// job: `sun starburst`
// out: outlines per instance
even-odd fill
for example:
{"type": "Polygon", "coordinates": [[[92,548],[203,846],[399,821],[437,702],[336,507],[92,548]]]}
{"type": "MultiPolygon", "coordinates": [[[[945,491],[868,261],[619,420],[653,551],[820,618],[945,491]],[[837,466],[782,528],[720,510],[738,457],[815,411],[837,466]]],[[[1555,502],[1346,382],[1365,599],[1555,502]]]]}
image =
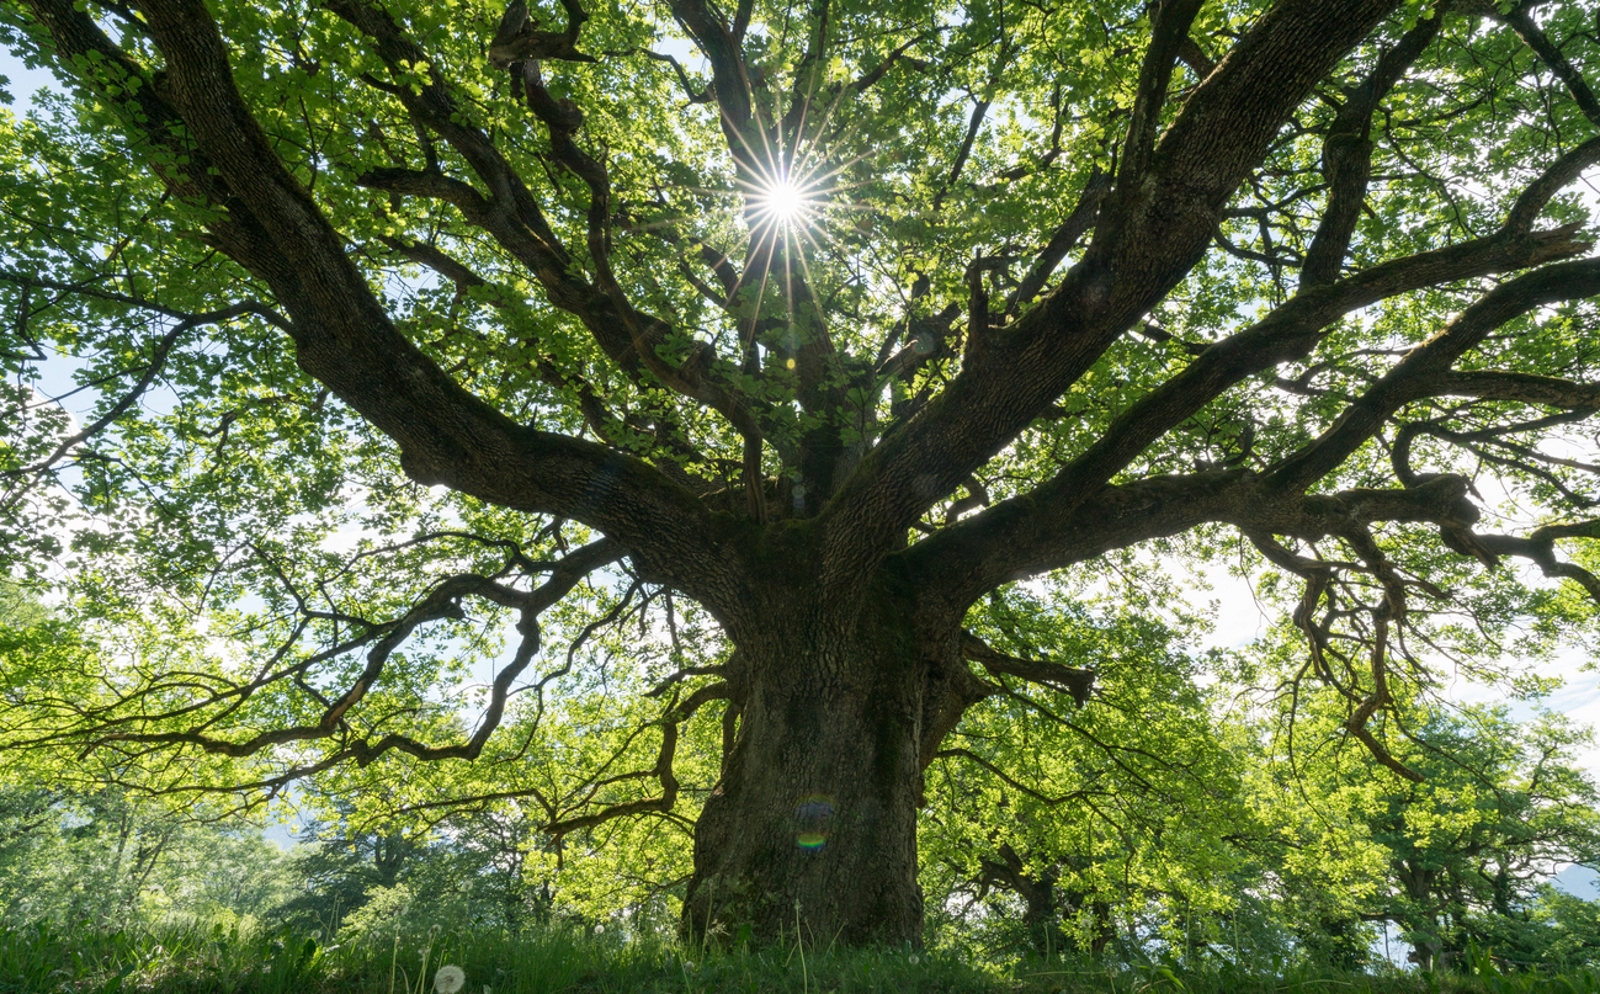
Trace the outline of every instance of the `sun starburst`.
{"type": "Polygon", "coordinates": [[[809,181],[809,177],[796,175],[779,168],[761,177],[752,187],[749,200],[751,220],[759,226],[773,226],[786,234],[793,233],[810,225],[816,220],[823,206],[823,192],[818,184],[809,181]]]}

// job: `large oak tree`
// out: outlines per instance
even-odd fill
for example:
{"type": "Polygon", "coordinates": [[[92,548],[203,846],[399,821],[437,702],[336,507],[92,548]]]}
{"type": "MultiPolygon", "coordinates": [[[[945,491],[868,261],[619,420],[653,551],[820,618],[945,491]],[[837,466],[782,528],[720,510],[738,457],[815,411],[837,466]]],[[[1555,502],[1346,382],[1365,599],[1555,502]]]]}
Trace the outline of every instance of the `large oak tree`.
{"type": "Polygon", "coordinates": [[[523,757],[501,721],[574,664],[540,639],[572,606],[572,646],[649,597],[675,642],[690,605],[712,618],[732,652],[699,661],[677,651],[632,739],[655,757],[640,769],[595,762],[589,791],[546,807],[555,836],[679,805],[680,730],[721,709],[722,765],[699,811],[683,918],[693,930],[795,928],[849,942],[920,939],[915,827],[927,768],[963,757],[941,746],[973,705],[1002,691],[1089,696],[1094,659],[1047,659],[976,636],[968,612],[1008,584],[1187,535],[1250,550],[1299,583],[1307,669],[1346,701],[1344,728],[1396,776],[1417,777],[1386,748],[1384,715],[1448,635],[1452,596],[1501,583],[1509,556],[1600,597],[1579,540],[1600,536],[1593,458],[1569,443],[1600,402],[1584,177],[1600,160],[1600,103],[1588,81],[1600,52],[1593,12],[1576,0],[1192,0],[588,3],[490,9],[473,1],[347,0],[262,6],[219,0],[4,0],[10,44],[74,82],[74,96],[6,126],[4,277],[8,314],[7,541],[42,563],[61,533],[39,524],[63,507],[58,481],[97,516],[74,540],[76,569],[111,603],[145,578],[177,599],[162,623],[204,623],[193,658],[132,644],[115,677],[54,675],[56,725],[36,734],[172,781],[232,759],[277,763],[260,788],[339,763],[523,757]],[[429,688],[473,643],[493,664],[473,731],[430,708],[429,688]],[[34,391],[48,356],[70,354],[98,406],[72,425],[34,391]],[[312,525],[355,508],[363,530],[339,556],[312,525]],[[513,620],[505,652],[475,618],[513,620]],[[206,658],[229,631],[254,654],[206,658]],[[657,785],[610,805],[602,784],[657,785]]]}

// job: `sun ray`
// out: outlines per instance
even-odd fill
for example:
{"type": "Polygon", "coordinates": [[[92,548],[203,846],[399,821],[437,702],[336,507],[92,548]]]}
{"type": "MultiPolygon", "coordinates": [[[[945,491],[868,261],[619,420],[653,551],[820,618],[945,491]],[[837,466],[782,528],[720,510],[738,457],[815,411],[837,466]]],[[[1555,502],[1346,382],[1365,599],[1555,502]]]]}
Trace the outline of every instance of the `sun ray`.
{"type": "Polygon", "coordinates": [[[762,123],[759,102],[752,100],[751,105],[751,114],[765,151],[765,158],[757,162],[757,167],[763,180],[770,183],[774,177],[772,166],[774,161],[773,139],[766,124],[762,123]]]}
{"type": "MultiPolygon", "coordinates": [[[[828,345],[830,353],[832,349],[831,337],[828,330],[828,323],[822,307],[822,303],[813,292],[810,298],[819,320],[819,333],[828,345]]],[[[800,264],[808,286],[815,287],[815,280],[811,273],[808,260],[806,254],[802,252],[800,256],[800,264]]],[[[804,237],[810,240],[810,232],[803,232],[804,237]]]]}
{"type": "Polygon", "coordinates": [[[766,287],[770,273],[770,264],[763,268],[763,273],[761,283],[754,301],[748,333],[744,337],[744,346],[748,351],[757,348],[756,337],[756,331],[760,316],[761,301],[764,297],[766,287]]]}
{"type": "Polygon", "coordinates": [[[773,283],[782,294],[789,334],[770,343],[791,370],[797,364],[801,329],[796,325],[815,316],[819,324],[813,333],[830,342],[831,330],[816,282],[826,269],[812,266],[835,253],[849,251],[845,241],[825,221],[837,211],[868,212],[882,208],[850,199],[852,191],[871,184],[871,180],[846,180],[850,171],[869,157],[863,153],[838,160],[837,154],[851,146],[860,122],[837,127],[838,113],[850,91],[846,87],[824,96],[814,75],[806,87],[791,86],[789,107],[781,115],[782,103],[767,108],[751,96],[749,118],[738,128],[725,111],[721,122],[734,151],[732,174],[724,187],[686,187],[699,195],[737,200],[745,231],[745,263],[726,295],[736,341],[742,343],[747,358],[760,355],[759,336],[767,289],[773,283]],[[753,285],[758,286],[747,316],[739,311],[734,300],[753,285]],[[810,288],[810,306],[795,299],[810,288]]]}
{"type": "MultiPolygon", "coordinates": [[[[841,88],[816,125],[814,139],[806,145],[804,152],[805,157],[808,161],[821,146],[824,139],[824,132],[835,111],[841,103],[848,88],[841,88]]],[[[802,126],[801,135],[804,131],[802,126]]]]}
{"type": "Polygon", "coordinates": [[[788,327],[787,335],[784,345],[789,354],[784,362],[788,369],[795,370],[797,366],[797,357],[800,352],[800,345],[798,333],[795,327],[795,313],[793,283],[793,263],[790,252],[785,251],[784,256],[785,307],[788,327]]]}
{"type": "MultiPolygon", "coordinates": [[[[724,111],[721,115],[725,132],[731,132],[743,148],[747,157],[743,161],[744,166],[755,171],[758,181],[766,177],[765,158],[752,147],[742,131],[724,111]]],[[[762,137],[762,144],[767,147],[767,157],[771,152],[770,145],[761,122],[758,109],[752,96],[751,107],[756,126],[762,137]]],[[[739,157],[735,155],[735,182],[744,185],[749,185],[749,181],[738,175],[739,171],[739,157]]]]}
{"type": "MultiPolygon", "coordinates": [[[[810,111],[812,99],[815,93],[817,82],[817,74],[814,70],[809,77],[807,90],[802,99],[799,117],[796,124],[794,154],[787,163],[792,174],[795,170],[806,132],[806,119],[810,111]]],[[[820,139],[820,130],[817,135],[820,139]]]]}
{"type": "MultiPolygon", "coordinates": [[[[767,237],[771,243],[767,248],[763,249],[753,245],[752,263],[761,258],[763,251],[766,257],[762,279],[762,283],[757,295],[756,304],[758,313],[761,299],[764,295],[767,276],[770,272],[771,247],[776,244],[777,228],[769,226],[767,231],[760,233],[759,237],[767,237]]],[[[749,275],[749,270],[747,266],[746,272],[741,273],[729,295],[730,303],[734,297],[745,284],[745,277],[749,275]]],[[[751,331],[753,335],[754,325],[753,322],[751,331]]]]}

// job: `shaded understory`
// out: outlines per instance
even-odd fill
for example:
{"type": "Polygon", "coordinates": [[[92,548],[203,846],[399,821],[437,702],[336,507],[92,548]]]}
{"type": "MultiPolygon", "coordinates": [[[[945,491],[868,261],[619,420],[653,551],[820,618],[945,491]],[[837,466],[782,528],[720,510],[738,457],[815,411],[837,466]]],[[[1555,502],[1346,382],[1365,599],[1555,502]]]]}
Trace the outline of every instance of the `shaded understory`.
{"type": "Polygon", "coordinates": [[[1394,971],[1371,974],[1335,972],[1307,967],[1274,968],[1274,964],[1215,964],[1191,970],[1159,961],[1133,965],[1031,956],[1004,963],[968,962],[955,953],[902,950],[849,950],[791,943],[766,949],[707,950],[558,928],[515,939],[496,935],[436,935],[387,942],[324,946],[314,934],[245,935],[220,929],[174,929],[140,934],[61,931],[38,927],[0,932],[0,994],[290,994],[421,994],[432,991],[439,965],[457,964],[466,975],[461,994],[622,994],[663,992],[782,992],[1006,994],[1191,992],[1195,994],[1322,994],[1333,991],[1355,994],[1535,994],[1600,994],[1600,971],[1500,973],[1486,955],[1462,972],[1440,974],[1394,971]]]}

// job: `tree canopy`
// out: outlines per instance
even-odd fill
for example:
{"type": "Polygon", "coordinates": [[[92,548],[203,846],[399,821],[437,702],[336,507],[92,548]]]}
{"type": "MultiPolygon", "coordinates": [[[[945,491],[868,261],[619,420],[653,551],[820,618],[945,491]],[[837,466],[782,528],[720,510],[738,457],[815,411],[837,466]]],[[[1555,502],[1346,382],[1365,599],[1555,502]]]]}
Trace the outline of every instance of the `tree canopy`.
{"type": "MultiPolygon", "coordinates": [[[[1578,636],[1591,622],[1599,492],[1587,421],[1600,407],[1592,200],[1579,195],[1600,161],[1599,24],[1577,0],[1159,0],[628,4],[357,0],[261,5],[199,0],[3,0],[5,43],[70,84],[25,118],[1,118],[5,403],[0,538],[16,579],[58,582],[75,621],[9,655],[7,741],[69,750],[79,768],[162,792],[232,790],[259,799],[312,772],[378,788],[372,800],[417,816],[517,799],[552,837],[694,830],[684,921],[690,929],[772,935],[798,917],[845,942],[920,939],[916,825],[938,763],[1015,780],[1028,761],[999,702],[1037,708],[1064,729],[1074,708],[1175,691],[1166,636],[1126,619],[1028,634],[1031,598],[1111,590],[1166,617],[1152,560],[1242,563],[1298,638],[1281,695],[1328,700],[1328,734],[1361,746],[1385,776],[1423,783],[1407,709],[1445,664],[1490,671],[1578,636]],[[1095,682],[1113,660],[1150,668],[1147,680],[1095,682]]],[[[1063,796],[1094,769],[1059,750],[1042,757],[1063,796]]]]}

